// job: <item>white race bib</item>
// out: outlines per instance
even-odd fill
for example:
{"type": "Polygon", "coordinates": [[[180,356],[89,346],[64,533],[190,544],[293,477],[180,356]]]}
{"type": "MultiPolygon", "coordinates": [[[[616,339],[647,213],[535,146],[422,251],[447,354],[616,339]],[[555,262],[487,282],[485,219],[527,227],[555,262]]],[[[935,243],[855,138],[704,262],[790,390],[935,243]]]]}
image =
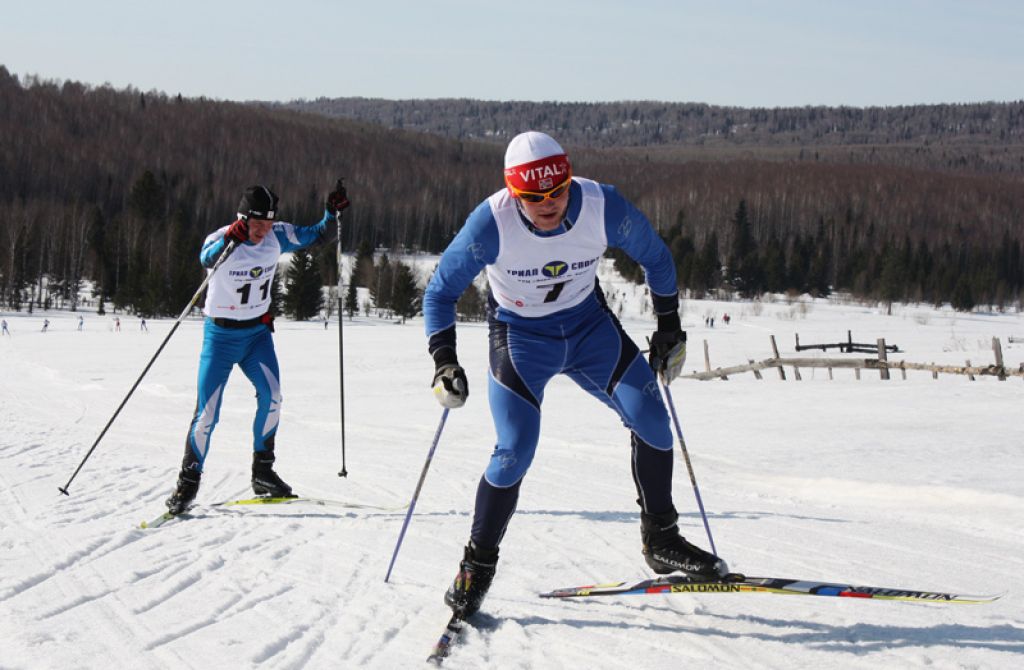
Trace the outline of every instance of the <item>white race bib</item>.
{"type": "MultiPolygon", "coordinates": [[[[255,318],[268,311],[271,301],[271,289],[281,251],[277,237],[271,232],[258,245],[242,244],[238,246],[214,275],[209,283],[203,313],[208,316],[244,320],[255,318]]],[[[210,235],[206,241],[223,236],[226,226],[210,235]]]]}
{"type": "Polygon", "coordinates": [[[571,229],[562,234],[546,237],[533,234],[522,222],[514,201],[505,188],[488,198],[499,232],[499,250],[496,260],[486,268],[489,284],[495,299],[501,307],[525,317],[540,317],[578,305],[594,290],[598,264],[607,247],[604,223],[604,195],[597,183],[587,179],[573,177],[582,188],[582,206],[578,217],[571,229]]]}

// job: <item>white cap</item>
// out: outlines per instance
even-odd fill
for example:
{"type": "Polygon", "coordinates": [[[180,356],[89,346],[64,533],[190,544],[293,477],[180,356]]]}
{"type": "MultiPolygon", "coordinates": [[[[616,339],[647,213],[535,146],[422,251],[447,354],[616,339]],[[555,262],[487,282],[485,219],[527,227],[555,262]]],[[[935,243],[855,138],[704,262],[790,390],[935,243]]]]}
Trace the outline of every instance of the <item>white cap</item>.
{"type": "Polygon", "coordinates": [[[559,144],[547,134],[536,131],[528,131],[518,135],[511,140],[506,151],[504,165],[506,169],[535,161],[552,156],[565,155],[565,152],[559,144]]]}

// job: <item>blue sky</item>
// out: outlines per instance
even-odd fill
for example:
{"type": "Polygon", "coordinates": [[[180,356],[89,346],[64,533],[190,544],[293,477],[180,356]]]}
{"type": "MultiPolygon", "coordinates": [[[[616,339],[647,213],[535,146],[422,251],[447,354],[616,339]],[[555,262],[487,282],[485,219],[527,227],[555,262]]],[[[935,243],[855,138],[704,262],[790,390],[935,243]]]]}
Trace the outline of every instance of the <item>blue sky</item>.
{"type": "Polygon", "coordinates": [[[7,3],[0,16],[0,63],[19,76],[34,74],[47,78],[237,100],[359,96],[397,99],[459,97],[493,100],[578,101],[643,100],[684,101],[750,107],[825,105],[863,106],[1024,99],[1024,2],[1004,0],[749,0],[692,2],[688,0],[564,0],[560,2],[440,0],[401,2],[394,0],[290,0],[268,1],[31,0],[7,3]]]}

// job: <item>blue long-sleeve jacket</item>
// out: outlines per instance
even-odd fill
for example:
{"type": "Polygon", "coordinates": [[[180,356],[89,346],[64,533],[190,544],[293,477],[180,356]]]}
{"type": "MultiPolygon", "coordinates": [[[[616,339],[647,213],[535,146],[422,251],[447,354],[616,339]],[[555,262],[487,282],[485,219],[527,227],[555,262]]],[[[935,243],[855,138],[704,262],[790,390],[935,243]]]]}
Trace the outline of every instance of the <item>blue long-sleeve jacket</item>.
{"type": "MultiPolygon", "coordinates": [[[[489,204],[485,199],[468,217],[466,223],[442,255],[439,265],[426,290],[423,301],[426,332],[429,340],[428,350],[432,353],[444,347],[455,348],[456,304],[460,296],[482,269],[496,260],[499,252],[499,232],[489,204]]],[[[657,314],[664,314],[678,310],[678,294],[675,267],[669,250],[645,216],[612,186],[601,184],[604,200],[604,223],[608,246],[619,248],[644,268],[657,314]]],[[[594,294],[579,305],[541,318],[547,323],[563,321],[570,323],[584,310],[592,309],[597,298],[594,294]]],[[[566,217],[571,225],[579,216],[582,200],[580,184],[573,182],[566,217]]],[[[497,306],[495,315],[498,320],[512,323],[533,321],[497,306]]]]}
{"type": "MultiPolygon", "coordinates": [[[[323,218],[317,224],[306,226],[297,226],[293,224],[279,221],[274,222],[271,232],[274,236],[279,247],[278,253],[287,253],[313,244],[321,240],[327,232],[327,224],[334,220],[334,215],[329,212],[325,211],[323,218]]],[[[210,234],[205,240],[200,252],[200,261],[203,267],[209,268],[213,266],[226,245],[224,234],[227,229],[227,225],[210,234]]],[[[253,242],[244,242],[245,245],[253,246],[253,242]]]]}

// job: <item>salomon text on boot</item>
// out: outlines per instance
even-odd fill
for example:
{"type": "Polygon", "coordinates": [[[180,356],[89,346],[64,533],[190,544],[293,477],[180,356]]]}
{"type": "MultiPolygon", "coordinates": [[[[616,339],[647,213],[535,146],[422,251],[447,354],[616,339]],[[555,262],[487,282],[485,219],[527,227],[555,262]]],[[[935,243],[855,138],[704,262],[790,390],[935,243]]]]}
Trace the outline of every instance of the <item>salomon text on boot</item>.
{"type": "Polygon", "coordinates": [[[495,575],[498,549],[485,550],[478,547],[471,540],[465,548],[463,559],[460,563],[459,572],[444,596],[445,603],[458,615],[464,618],[471,616],[478,611],[495,575]]]}
{"type": "Polygon", "coordinates": [[[726,562],[714,555],[688,542],[679,533],[677,522],[678,515],[674,509],[658,514],[641,513],[641,530],[644,556],[647,563],[656,574],[665,574],[680,571],[694,578],[704,580],[715,580],[724,578],[729,574],[726,562]]]}

